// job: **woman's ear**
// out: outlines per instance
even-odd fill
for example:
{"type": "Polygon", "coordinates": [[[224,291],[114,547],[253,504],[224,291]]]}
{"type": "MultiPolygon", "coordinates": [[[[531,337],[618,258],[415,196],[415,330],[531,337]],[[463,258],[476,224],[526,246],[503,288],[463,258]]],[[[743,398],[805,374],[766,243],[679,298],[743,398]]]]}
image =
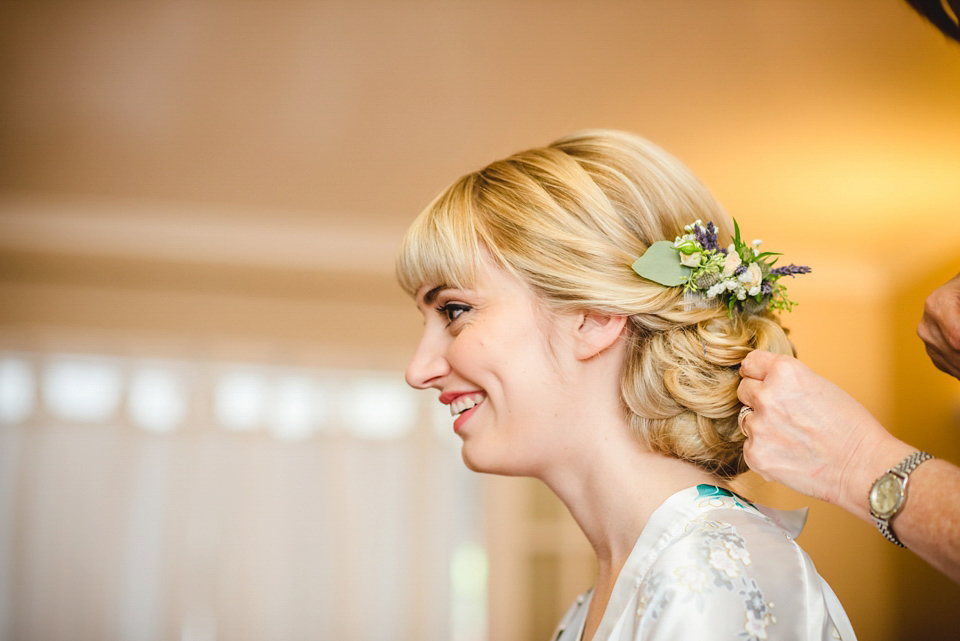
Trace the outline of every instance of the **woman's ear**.
{"type": "Polygon", "coordinates": [[[576,354],[579,359],[584,360],[591,358],[613,345],[622,334],[628,317],[624,315],[612,315],[589,311],[579,313],[579,325],[576,331],[577,342],[576,354]]]}

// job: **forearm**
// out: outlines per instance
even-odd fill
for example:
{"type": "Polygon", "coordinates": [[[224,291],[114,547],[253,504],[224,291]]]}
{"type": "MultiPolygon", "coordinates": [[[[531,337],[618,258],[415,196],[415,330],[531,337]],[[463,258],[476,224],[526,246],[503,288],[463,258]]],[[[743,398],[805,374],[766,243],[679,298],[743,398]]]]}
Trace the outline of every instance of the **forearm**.
{"type": "MultiPolygon", "coordinates": [[[[954,581],[960,583],[960,468],[946,461],[935,459],[923,463],[910,474],[906,502],[903,508],[891,521],[893,531],[904,545],[954,581]]],[[[867,497],[873,482],[888,469],[896,465],[917,449],[892,437],[875,446],[850,478],[838,500],[839,506],[872,524],[867,497]]]]}
{"type": "Polygon", "coordinates": [[[910,476],[907,501],[902,513],[893,518],[893,529],[899,539],[919,556],[956,582],[960,584],[960,468],[948,462],[940,460],[931,460],[918,467],[910,476]]]}

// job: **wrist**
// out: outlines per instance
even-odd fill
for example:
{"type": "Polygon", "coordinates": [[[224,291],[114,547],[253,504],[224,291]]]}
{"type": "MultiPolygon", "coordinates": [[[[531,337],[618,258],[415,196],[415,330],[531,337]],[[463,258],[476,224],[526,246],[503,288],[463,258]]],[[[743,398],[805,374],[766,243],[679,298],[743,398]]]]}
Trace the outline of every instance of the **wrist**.
{"type": "Polygon", "coordinates": [[[850,462],[846,471],[846,477],[841,484],[837,505],[842,508],[869,523],[873,523],[868,498],[871,488],[877,479],[918,449],[894,437],[884,430],[885,438],[872,442],[869,446],[862,449],[850,462]]]}
{"type": "Polygon", "coordinates": [[[916,450],[876,480],[869,494],[869,500],[871,515],[880,533],[892,543],[900,547],[905,547],[892,528],[892,520],[901,513],[907,502],[908,496],[909,478],[918,466],[934,457],[927,452],[916,450]]]}

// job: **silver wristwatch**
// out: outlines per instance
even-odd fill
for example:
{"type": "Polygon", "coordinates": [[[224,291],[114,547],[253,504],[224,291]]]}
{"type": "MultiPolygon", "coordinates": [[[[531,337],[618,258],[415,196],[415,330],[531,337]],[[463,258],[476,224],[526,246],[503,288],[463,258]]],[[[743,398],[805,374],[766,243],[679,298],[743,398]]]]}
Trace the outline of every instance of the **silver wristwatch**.
{"type": "Polygon", "coordinates": [[[901,509],[906,501],[908,480],[910,473],[924,461],[934,458],[931,454],[918,450],[906,458],[896,466],[890,469],[876,480],[870,490],[868,497],[871,516],[881,534],[891,542],[901,547],[905,547],[892,531],[890,521],[901,509]]]}

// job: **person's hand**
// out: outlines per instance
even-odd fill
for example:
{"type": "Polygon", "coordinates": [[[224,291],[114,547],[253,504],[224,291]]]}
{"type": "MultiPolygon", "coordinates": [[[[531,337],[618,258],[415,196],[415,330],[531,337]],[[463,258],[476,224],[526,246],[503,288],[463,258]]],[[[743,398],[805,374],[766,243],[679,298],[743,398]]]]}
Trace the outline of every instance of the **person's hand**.
{"type": "Polygon", "coordinates": [[[744,418],[743,427],[748,437],[743,449],[746,463],[766,480],[779,482],[802,493],[840,505],[864,518],[867,491],[871,483],[887,467],[896,463],[900,454],[911,449],[888,433],[865,408],[840,388],[818,375],[795,358],[758,350],[749,354],[742,363],[740,373],[743,378],[738,389],[739,400],[755,410],[744,418]]]}
{"type": "Polygon", "coordinates": [[[960,379],[960,273],[952,279],[931,293],[926,300],[922,319],[916,331],[925,344],[927,352],[936,367],[946,373],[960,379]]]}

